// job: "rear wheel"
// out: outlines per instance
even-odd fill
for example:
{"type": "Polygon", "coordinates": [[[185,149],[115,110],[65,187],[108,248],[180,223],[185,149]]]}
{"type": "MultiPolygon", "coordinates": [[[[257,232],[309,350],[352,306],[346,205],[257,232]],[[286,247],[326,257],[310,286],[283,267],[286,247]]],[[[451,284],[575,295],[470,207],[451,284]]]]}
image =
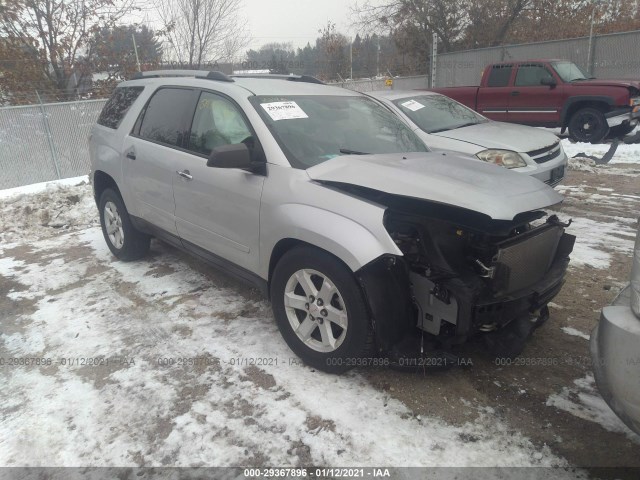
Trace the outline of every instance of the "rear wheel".
{"type": "Polygon", "coordinates": [[[590,143],[597,143],[602,141],[610,131],[603,112],[595,108],[588,107],[581,109],[574,113],[569,122],[568,127],[571,139],[577,142],[590,143]]]}
{"type": "Polygon", "coordinates": [[[310,247],[298,247],[284,255],[274,270],[271,287],[271,301],[277,324],[282,335],[289,347],[308,365],[330,373],[341,373],[358,364],[358,360],[370,354],[373,346],[373,334],[363,295],[351,271],[338,260],[324,251],[310,247]]]}
{"type": "Polygon", "coordinates": [[[136,230],[131,221],[123,201],[119,194],[115,191],[111,189],[107,189],[101,194],[99,205],[100,221],[104,237],[107,244],[112,253],[119,259],[127,261],[135,260],[143,257],[148,251],[150,244],[150,236],[136,230]]]}

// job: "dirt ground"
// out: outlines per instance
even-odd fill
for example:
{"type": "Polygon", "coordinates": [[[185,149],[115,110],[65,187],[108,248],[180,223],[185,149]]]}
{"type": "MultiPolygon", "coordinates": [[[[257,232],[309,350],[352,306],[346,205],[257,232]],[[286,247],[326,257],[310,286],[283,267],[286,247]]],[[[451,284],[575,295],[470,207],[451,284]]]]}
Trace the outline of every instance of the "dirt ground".
{"type": "MultiPolygon", "coordinates": [[[[593,403],[598,400],[591,375],[587,336],[596,324],[601,307],[611,302],[622,286],[628,282],[630,265],[628,252],[604,247],[611,264],[606,268],[585,263],[571,267],[564,287],[551,305],[551,318],[534,335],[520,358],[508,365],[499,365],[484,353],[481,341],[472,342],[457,351],[458,357],[470,359],[472,364],[443,371],[428,371],[417,375],[380,368],[361,369],[356,372],[385,398],[394,399],[406,408],[405,416],[416,418],[434,418],[461,427],[489,413],[506,426],[506,433],[517,432],[529,438],[536,448],[548,448],[553,454],[566,459],[570,466],[592,469],[611,467],[640,467],[640,439],[611,422],[610,416],[602,419],[593,403]]],[[[617,174],[570,170],[561,189],[568,197],[558,212],[563,219],[577,217],[612,226],[610,235],[617,236],[616,227],[622,223],[635,229],[634,219],[640,215],[640,184],[638,176],[624,174],[626,168],[619,168],[617,174]]],[[[270,314],[257,293],[167,245],[152,252],[153,267],[142,273],[154,279],[169,278],[175,271],[174,263],[160,262],[164,254],[177,257],[186,270],[202,275],[235,299],[226,309],[216,303],[218,317],[228,324],[240,318],[270,314]]],[[[43,297],[21,295],[31,287],[18,277],[0,274],[0,306],[3,335],[19,335],[31,327],[23,320],[42,308],[43,297]]],[[[117,313],[139,308],[170,318],[177,304],[188,309],[191,318],[201,319],[195,300],[202,289],[194,283],[193,290],[174,298],[165,310],[161,301],[156,307],[135,293],[135,282],[113,276],[114,281],[104,285],[128,300],[117,307],[117,313]]],[[[35,264],[46,265],[60,259],[60,266],[91,257],[95,253],[87,244],[60,254],[34,249],[26,241],[3,250],[3,258],[11,258],[16,272],[35,264]]],[[[163,326],[149,328],[147,339],[134,338],[122,325],[125,348],[189,337],[198,329],[197,324],[176,322],[168,334],[163,326]]],[[[48,302],[64,301],[65,295],[86,283],[86,278],[97,278],[108,269],[103,263],[88,262],[72,281],[56,289],[55,285],[46,287],[48,302]]],[[[279,390],[273,376],[258,368],[245,369],[239,380],[248,382],[262,393],[279,390]]],[[[87,369],[79,374],[102,390],[111,384],[121,367],[108,369],[87,369]]],[[[172,407],[183,414],[206,393],[195,386],[182,392],[172,407]]],[[[309,416],[306,421],[309,430],[335,433],[335,425],[321,416],[309,416]]],[[[168,438],[175,423],[158,421],[151,436],[168,438]]],[[[255,413],[256,406],[246,402],[241,405],[233,404],[235,411],[239,408],[245,421],[255,413]]],[[[128,458],[137,458],[140,465],[155,463],[150,452],[129,453],[128,458]]],[[[482,439],[469,432],[457,434],[470,449],[482,439]]],[[[302,461],[311,459],[301,446],[292,440],[291,447],[302,461]]],[[[621,470],[615,472],[615,478],[636,478],[637,472],[621,470]]],[[[211,362],[215,376],[226,369],[218,358],[211,362]]],[[[270,456],[263,453],[246,464],[258,465],[270,456]]],[[[170,285],[160,296],[164,301],[173,295],[170,285]]],[[[9,345],[0,345],[0,353],[8,355],[9,345]]],[[[289,394],[284,390],[276,400],[285,401],[289,394]]],[[[89,297],[86,302],[100,303],[103,299],[89,297]]],[[[3,416],[14,411],[5,406],[3,416]]],[[[628,232],[619,237],[628,241],[628,232]]],[[[130,279],[135,272],[126,271],[130,279]]],[[[178,380],[170,375],[169,382],[178,380]]]]}

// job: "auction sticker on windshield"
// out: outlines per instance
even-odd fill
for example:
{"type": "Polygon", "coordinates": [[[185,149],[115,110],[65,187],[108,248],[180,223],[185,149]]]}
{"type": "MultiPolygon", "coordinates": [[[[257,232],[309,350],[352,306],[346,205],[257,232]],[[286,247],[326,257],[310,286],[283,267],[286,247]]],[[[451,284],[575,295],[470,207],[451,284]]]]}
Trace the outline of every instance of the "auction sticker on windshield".
{"type": "Polygon", "coordinates": [[[306,114],[295,101],[285,101],[283,102],[262,103],[261,105],[274,121],[292,119],[309,118],[306,114]]]}
{"type": "Polygon", "coordinates": [[[416,111],[421,109],[425,107],[426,106],[414,100],[410,100],[408,101],[401,104],[401,105],[406,108],[412,111],[416,111]]]}

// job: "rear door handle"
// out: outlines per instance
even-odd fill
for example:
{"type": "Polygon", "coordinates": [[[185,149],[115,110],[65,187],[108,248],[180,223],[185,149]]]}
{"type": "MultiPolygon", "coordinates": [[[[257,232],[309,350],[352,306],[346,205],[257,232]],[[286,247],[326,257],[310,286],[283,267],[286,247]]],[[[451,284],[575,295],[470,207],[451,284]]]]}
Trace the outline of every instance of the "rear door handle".
{"type": "Polygon", "coordinates": [[[131,151],[126,154],[126,157],[132,160],[136,160],[136,156],[135,152],[131,151]]]}
{"type": "Polygon", "coordinates": [[[186,170],[182,171],[177,171],[176,173],[180,176],[188,180],[192,180],[193,178],[194,177],[190,174],[189,170],[186,170]]]}
{"type": "Polygon", "coordinates": [[[511,94],[511,96],[516,96],[520,95],[520,91],[512,91],[511,94]]]}

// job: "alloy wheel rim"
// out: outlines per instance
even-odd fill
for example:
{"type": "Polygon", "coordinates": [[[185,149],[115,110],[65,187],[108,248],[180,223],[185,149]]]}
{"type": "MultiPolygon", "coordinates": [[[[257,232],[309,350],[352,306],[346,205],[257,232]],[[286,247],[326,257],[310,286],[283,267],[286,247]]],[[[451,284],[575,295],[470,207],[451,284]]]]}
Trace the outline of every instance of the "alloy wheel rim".
{"type": "Polygon", "coordinates": [[[338,349],[345,340],[348,328],[348,317],[346,307],[341,294],[332,280],[322,273],[312,269],[301,269],[291,275],[285,287],[284,296],[284,304],[287,317],[291,327],[298,338],[308,347],[317,352],[330,353],[338,349]]]}
{"type": "Polygon", "coordinates": [[[105,204],[104,211],[105,227],[110,243],[117,249],[121,249],[124,243],[124,233],[122,225],[122,220],[116,205],[110,201],[105,204]]]}

